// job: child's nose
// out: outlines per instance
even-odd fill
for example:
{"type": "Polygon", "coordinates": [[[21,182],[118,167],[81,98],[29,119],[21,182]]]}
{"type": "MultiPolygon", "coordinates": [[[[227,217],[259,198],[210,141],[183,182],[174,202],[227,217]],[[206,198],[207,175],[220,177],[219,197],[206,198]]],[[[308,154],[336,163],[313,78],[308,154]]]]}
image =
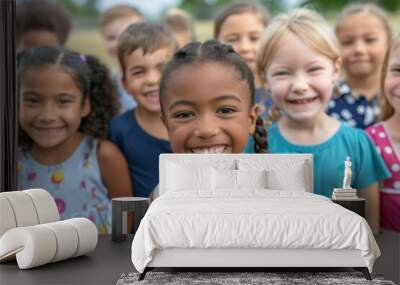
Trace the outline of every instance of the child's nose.
{"type": "Polygon", "coordinates": [[[39,119],[42,121],[46,122],[54,120],[56,116],[56,113],[52,105],[50,104],[45,104],[42,108],[40,113],[39,115],[39,119]]]}
{"type": "Polygon", "coordinates": [[[203,139],[207,139],[212,137],[218,134],[220,129],[219,128],[219,127],[215,122],[210,116],[203,116],[198,122],[194,130],[194,134],[198,137],[203,139]]]}
{"type": "Polygon", "coordinates": [[[359,40],[354,43],[354,52],[358,54],[359,53],[364,53],[366,49],[366,45],[365,44],[362,40],[359,40]]]}
{"type": "Polygon", "coordinates": [[[247,37],[243,37],[240,42],[240,46],[239,47],[240,51],[245,52],[250,50],[251,49],[251,45],[250,41],[247,37]]]}
{"type": "Polygon", "coordinates": [[[147,84],[152,85],[158,85],[161,77],[161,72],[157,70],[149,70],[149,71],[146,78],[147,82],[147,84]]]}
{"type": "Polygon", "coordinates": [[[308,85],[306,76],[302,74],[297,74],[294,79],[292,87],[293,92],[296,93],[301,94],[307,91],[308,85]]]}

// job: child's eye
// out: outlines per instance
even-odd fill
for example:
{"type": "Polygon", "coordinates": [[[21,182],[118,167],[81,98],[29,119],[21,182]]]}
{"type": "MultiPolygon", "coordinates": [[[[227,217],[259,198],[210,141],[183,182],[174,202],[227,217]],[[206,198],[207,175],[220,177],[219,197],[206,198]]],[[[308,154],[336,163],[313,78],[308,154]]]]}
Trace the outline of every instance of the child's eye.
{"type": "Polygon", "coordinates": [[[24,97],[23,100],[23,102],[30,104],[35,104],[39,103],[39,99],[34,97],[24,97]]]}
{"type": "Polygon", "coordinates": [[[289,72],[285,71],[278,71],[272,74],[274,76],[285,76],[289,74],[289,72]]]}
{"type": "Polygon", "coordinates": [[[64,106],[70,104],[74,102],[75,98],[73,95],[62,95],[57,98],[57,103],[60,105],[64,106]]]}
{"type": "Polygon", "coordinates": [[[316,72],[322,70],[323,68],[319,66],[314,66],[316,67],[311,67],[309,70],[309,72],[316,72]]]}
{"type": "Polygon", "coordinates": [[[365,42],[369,43],[373,43],[377,41],[377,39],[375,38],[367,38],[366,37],[365,42]]]}
{"type": "Polygon", "coordinates": [[[194,116],[194,113],[193,112],[185,111],[180,111],[182,112],[177,112],[173,114],[172,115],[173,118],[178,119],[186,119],[190,118],[194,116]]]}
{"type": "Polygon", "coordinates": [[[252,36],[251,38],[250,36],[250,41],[253,42],[258,42],[260,38],[259,36],[252,36]]]}
{"type": "Polygon", "coordinates": [[[219,108],[217,111],[217,113],[226,114],[231,114],[236,112],[236,109],[235,109],[231,107],[221,107],[223,108],[219,108]]]}
{"type": "Polygon", "coordinates": [[[339,43],[343,46],[348,46],[353,44],[353,41],[351,40],[344,40],[339,43]]]}
{"type": "Polygon", "coordinates": [[[228,43],[234,43],[238,41],[238,38],[234,37],[235,38],[227,38],[226,41],[228,43]]]}
{"type": "Polygon", "coordinates": [[[144,73],[144,71],[142,70],[135,70],[130,73],[132,75],[130,76],[138,77],[143,75],[144,73]]]}
{"type": "Polygon", "coordinates": [[[59,104],[65,105],[70,103],[73,102],[69,99],[61,99],[57,102],[59,102],[59,104]]]}
{"type": "Polygon", "coordinates": [[[139,76],[145,73],[142,71],[138,71],[131,74],[134,76],[139,76]]]}

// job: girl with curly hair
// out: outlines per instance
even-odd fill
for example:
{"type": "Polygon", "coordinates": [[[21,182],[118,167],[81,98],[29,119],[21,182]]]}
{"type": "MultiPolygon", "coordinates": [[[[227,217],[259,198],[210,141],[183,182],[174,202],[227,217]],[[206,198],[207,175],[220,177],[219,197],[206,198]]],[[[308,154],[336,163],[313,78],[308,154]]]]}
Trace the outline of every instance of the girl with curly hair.
{"type": "Polygon", "coordinates": [[[20,145],[19,160],[19,189],[44,188],[53,195],[62,219],[77,217],[87,217],[96,224],[101,234],[110,232],[111,216],[110,198],[121,196],[132,196],[132,187],[126,160],[116,146],[106,140],[108,122],[117,112],[112,84],[109,77],[107,68],[94,57],[81,55],[75,52],[59,47],[38,47],[26,50],[19,56],[18,75],[20,145]]]}

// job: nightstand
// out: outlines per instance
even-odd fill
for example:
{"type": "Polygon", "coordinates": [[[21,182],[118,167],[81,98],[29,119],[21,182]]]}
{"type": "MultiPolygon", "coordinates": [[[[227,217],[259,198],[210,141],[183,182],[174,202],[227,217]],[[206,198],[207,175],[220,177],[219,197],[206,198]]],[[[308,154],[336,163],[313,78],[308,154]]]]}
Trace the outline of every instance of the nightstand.
{"type": "Polygon", "coordinates": [[[138,228],[142,218],[143,218],[149,206],[150,202],[149,198],[137,197],[119,197],[112,199],[112,229],[111,240],[118,242],[123,241],[127,239],[127,213],[130,212],[134,213],[134,222],[133,233],[135,233],[138,228]]]}
{"type": "Polygon", "coordinates": [[[352,211],[356,213],[362,217],[365,218],[366,200],[362,198],[358,198],[356,199],[348,199],[334,200],[332,199],[333,202],[338,204],[347,209],[352,211]]]}

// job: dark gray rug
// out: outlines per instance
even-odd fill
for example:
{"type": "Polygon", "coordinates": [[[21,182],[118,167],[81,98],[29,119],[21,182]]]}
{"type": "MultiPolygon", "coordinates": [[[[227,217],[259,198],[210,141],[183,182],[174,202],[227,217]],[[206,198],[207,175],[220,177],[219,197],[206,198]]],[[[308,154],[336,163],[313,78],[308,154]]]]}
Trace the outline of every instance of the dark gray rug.
{"type": "Polygon", "coordinates": [[[372,275],[373,281],[366,280],[361,272],[156,272],[152,271],[147,273],[144,280],[138,281],[139,273],[132,273],[122,274],[116,285],[126,285],[141,284],[139,285],[152,284],[162,285],[165,284],[179,285],[194,284],[211,284],[215,285],[220,284],[224,285],[241,284],[248,284],[289,285],[305,284],[352,285],[364,284],[395,285],[395,283],[383,279],[383,277],[378,275],[372,275]]]}

